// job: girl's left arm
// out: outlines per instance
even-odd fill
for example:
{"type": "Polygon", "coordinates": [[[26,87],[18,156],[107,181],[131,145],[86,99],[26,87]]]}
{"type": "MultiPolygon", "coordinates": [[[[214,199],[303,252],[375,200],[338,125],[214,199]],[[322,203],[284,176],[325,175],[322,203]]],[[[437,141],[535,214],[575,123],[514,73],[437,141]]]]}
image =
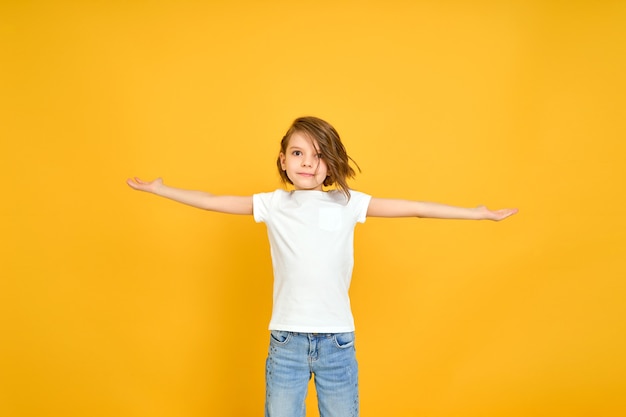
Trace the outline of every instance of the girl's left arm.
{"type": "Polygon", "coordinates": [[[486,220],[500,221],[518,212],[517,208],[511,208],[495,210],[490,210],[484,206],[479,206],[474,208],[460,207],[437,203],[395,199],[373,198],[370,201],[367,212],[367,217],[412,217],[427,218],[450,219],[486,220]]]}

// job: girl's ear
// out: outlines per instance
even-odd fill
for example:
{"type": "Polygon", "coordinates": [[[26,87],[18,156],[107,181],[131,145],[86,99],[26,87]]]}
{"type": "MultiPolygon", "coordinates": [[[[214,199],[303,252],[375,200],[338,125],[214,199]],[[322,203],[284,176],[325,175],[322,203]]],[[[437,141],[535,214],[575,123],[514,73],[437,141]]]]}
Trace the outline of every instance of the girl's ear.
{"type": "Polygon", "coordinates": [[[279,157],[281,165],[282,170],[284,171],[286,170],[285,159],[286,159],[284,153],[282,152],[280,152],[279,157]]]}

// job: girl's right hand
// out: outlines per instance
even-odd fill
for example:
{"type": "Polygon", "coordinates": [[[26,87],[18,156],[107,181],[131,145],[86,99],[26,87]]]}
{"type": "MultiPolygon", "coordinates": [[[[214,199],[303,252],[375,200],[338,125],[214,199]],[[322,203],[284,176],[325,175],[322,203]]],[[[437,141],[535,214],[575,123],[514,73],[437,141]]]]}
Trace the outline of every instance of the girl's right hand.
{"type": "Polygon", "coordinates": [[[157,189],[163,185],[163,181],[162,178],[158,178],[152,181],[144,181],[136,177],[132,179],[127,179],[127,184],[132,188],[136,190],[145,192],[156,193],[157,189]]]}

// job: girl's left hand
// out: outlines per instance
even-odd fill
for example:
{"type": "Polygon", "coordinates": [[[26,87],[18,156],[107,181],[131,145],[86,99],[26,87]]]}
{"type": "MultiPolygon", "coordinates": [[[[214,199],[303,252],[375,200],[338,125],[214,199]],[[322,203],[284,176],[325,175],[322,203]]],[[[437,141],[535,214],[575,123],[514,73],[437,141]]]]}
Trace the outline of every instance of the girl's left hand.
{"type": "Polygon", "coordinates": [[[481,212],[484,217],[483,218],[487,220],[499,221],[517,213],[519,210],[516,208],[510,208],[495,210],[490,210],[485,206],[479,206],[478,208],[481,212]]]}

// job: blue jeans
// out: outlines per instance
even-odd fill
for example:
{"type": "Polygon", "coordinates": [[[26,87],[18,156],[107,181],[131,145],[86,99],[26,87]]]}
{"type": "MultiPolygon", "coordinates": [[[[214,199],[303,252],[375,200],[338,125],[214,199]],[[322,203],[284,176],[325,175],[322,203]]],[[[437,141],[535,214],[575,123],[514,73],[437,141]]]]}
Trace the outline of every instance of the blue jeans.
{"type": "Polygon", "coordinates": [[[313,374],[318,398],[320,417],[359,417],[358,368],[354,344],[354,333],[319,334],[315,333],[298,333],[283,331],[271,331],[269,352],[266,363],[266,394],[265,417],[305,417],[305,402],[309,380],[313,374]]]}

